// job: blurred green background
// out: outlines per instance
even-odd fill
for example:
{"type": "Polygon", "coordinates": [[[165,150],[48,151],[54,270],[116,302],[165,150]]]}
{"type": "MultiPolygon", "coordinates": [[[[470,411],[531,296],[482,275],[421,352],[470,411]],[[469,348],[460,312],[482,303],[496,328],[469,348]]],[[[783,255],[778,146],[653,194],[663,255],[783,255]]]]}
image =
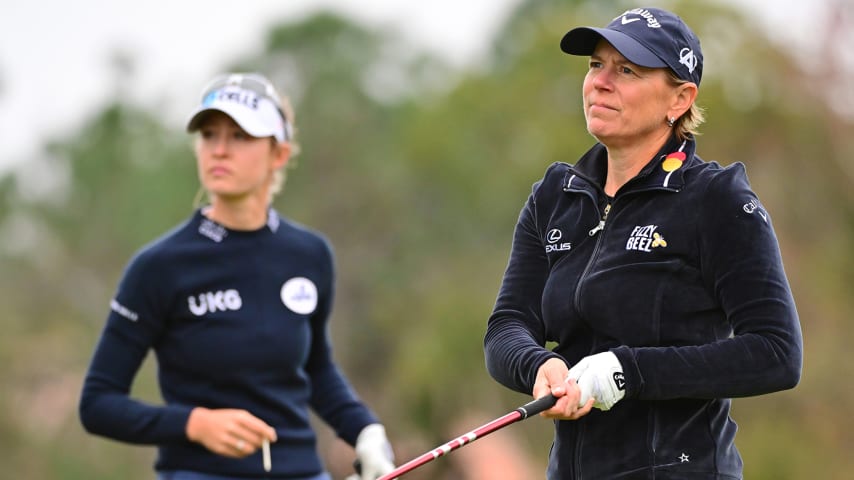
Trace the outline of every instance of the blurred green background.
{"type": "MultiPolygon", "coordinates": [[[[584,24],[601,25],[630,4],[625,2],[534,0],[523,2],[509,18],[483,61],[461,68],[407,48],[391,33],[368,29],[330,13],[273,26],[264,36],[264,48],[238,62],[223,58],[222,69],[265,71],[295,102],[300,155],[275,206],[286,216],[325,232],[335,246],[339,279],[332,329],[337,358],[360,394],[383,419],[401,463],[529,400],[492,382],[483,365],[482,338],[505,265],[516,217],[532,186],[552,161],[572,162],[594,142],[585,130],[579,95],[587,61],[561,53],[557,43],[569,27],[584,24]]],[[[0,350],[0,457],[5,479],[151,479],[154,451],[87,435],[79,424],[76,409],[81,382],[122,269],[135,250],[191,214],[197,183],[189,136],[166,125],[155,110],[121,100],[121,85],[132,80],[134,59],[116,55],[114,100],[85,120],[78,130],[45,143],[41,160],[27,163],[0,177],[0,300],[2,306],[0,350]]],[[[699,103],[708,110],[697,150],[705,160],[746,163],[752,185],[773,217],[802,321],[806,360],[801,384],[794,390],[733,402],[747,479],[838,479],[854,472],[854,392],[847,382],[854,372],[851,354],[854,263],[854,115],[831,94],[854,79],[838,62],[843,49],[826,30],[826,58],[800,59],[733,8],[714,1],[673,1],[666,4],[690,23],[702,41],[706,62],[699,103]]],[[[542,479],[551,437],[551,423],[536,418],[497,433],[407,475],[413,479],[542,479]]],[[[320,424],[322,452],[337,480],[349,473],[353,452],[320,424]]],[[[138,378],[133,395],[158,402],[153,361],[148,359],[138,378]]]]}

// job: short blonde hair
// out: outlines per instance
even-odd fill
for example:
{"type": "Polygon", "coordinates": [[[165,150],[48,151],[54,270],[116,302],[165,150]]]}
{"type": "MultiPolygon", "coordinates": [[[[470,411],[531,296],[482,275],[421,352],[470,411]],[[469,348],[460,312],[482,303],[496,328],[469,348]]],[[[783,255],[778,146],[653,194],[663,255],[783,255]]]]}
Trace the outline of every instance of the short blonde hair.
{"type": "MultiPolygon", "coordinates": [[[[701,124],[705,122],[705,110],[694,102],[685,113],[675,120],[673,127],[679,140],[686,140],[691,137],[700,135],[699,128],[701,124]]],[[[671,84],[676,87],[691,82],[679,78],[672,70],[667,69],[669,79],[671,84]]]]}

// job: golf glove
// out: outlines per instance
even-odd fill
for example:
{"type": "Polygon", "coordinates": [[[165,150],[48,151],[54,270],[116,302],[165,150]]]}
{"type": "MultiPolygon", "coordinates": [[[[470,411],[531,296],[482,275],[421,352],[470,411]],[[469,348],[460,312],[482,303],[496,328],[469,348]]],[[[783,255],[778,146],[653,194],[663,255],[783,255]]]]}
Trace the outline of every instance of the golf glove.
{"type": "Polygon", "coordinates": [[[357,438],[355,450],[359,467],[359,474],[349,476],[346,480],[374,480],[395,470],[393,453],[384,428],[382,424],[372,424],[363,428],[357,438]]]}
{"type": "Polygon", "coordinates": [[[578,406],[584,406],[592,396],[595,400],[593,407],[606,412],[625,396],[625,379],[622,366],[613,352],[603,352],[583,358],[570,369],[567,379],[571,378],[575,380],[581,389],[581,395],[578,406]]]}

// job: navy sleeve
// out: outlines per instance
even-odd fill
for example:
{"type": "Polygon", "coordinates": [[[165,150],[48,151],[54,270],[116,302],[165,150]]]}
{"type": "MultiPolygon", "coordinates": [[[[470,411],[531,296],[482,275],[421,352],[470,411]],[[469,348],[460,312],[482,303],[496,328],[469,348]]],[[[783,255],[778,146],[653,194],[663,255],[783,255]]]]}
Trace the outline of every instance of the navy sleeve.
{"type": "Polygon", "coordinates": [[[129,396],[133,380],[162,327],[162,317],[155,307],[158,303],[157,280],[148,270],[147,255],[138,255],[130,263],[111,303],[111,309],[84,380],[79,406],[79,414],[84,428],[91,433],[126,442],[144,444],[159,444],[186,440],[185,427],[191,407],[148,405],[129,396]]]}
{"type": "Polygon", "coordinates": [[[317,258],[325,259],[326,271],[325,277],[328,281],[320,293],[318,308],[312,316],[311,322],[312,334],[311,349],[306,367],[312,386],[310,404],[320,417],[335,430],[339,437],[351,445],[355,445],[356,438],[363,428],[370,424],[380,422],[377,418],[359,399],[345,377],[334,363],[328,329],[328,323],[334,298],[335,276],[332,251],[328,243],[323,243],[324,251],[317,258]]]}
{"type": "Polygon", "coordinates": [[[802,365],[802,336],[796,307],[784,269],[777,240],[768,214],[750,188],[742,164],[737,164],[718,172],[710,181],[698,217],[698,233],[701,268],[707,287],[713,292],[733,329],[732,337],[711,344],[692,346],[636,348],[620,347],[614,350],[626,370],[628,389],[627,395],[645,399],[741,397],[768,393],[794,387],[799,382],[802,365]]]}
{"type": "Polygon", "coordinates": [[[515,230],[509,259],[493,312],[488,321],[484,341],[484,347],[486,366],[491,376],[504,386],[522,393],[531,394],[539,367],[549,358],[561,357],[545,348],[546,336],[541,310],[543,290],[549,271],[548,264],[536,225],[534,194],[531,194],[520,214],[515,230]]]}

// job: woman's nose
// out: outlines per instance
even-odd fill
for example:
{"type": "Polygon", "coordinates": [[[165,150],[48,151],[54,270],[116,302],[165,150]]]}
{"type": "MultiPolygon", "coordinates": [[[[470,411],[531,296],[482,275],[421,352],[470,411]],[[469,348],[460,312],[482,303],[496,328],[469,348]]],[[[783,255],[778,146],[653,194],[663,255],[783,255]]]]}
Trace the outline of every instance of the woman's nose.
{"type": "Polygon", "coordinates": [[[222,155],[226,153],[228,149],[228,138],[223,135],[221,136],[217,136],[211,139],[211,149],[214,154],[218,155],[222,155]]]}
{"type": "Polygon", "coordinates": [[[612,84],[612,74],[609,69],[602,68],[592,73],[593,76],[592,81],[593,86],[598,89],[609,88],[612,84]]]}

